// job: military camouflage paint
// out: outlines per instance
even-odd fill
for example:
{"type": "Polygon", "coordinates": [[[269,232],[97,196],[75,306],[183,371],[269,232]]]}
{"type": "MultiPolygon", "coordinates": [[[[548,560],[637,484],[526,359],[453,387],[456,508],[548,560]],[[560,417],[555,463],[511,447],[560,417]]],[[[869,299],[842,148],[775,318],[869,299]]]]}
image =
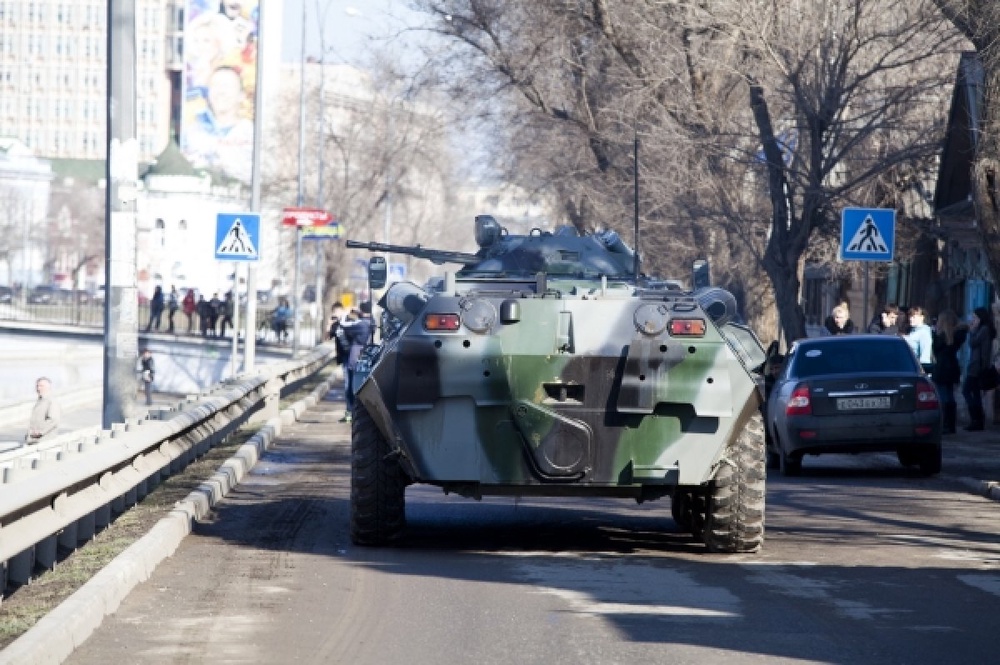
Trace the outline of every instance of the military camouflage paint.
{"type": "MultiPolygon", "coordinates": [[[[502,284],[458,278],[452,293],[433,293],[422,311],[399,338],[387,341],[358,395],[389,442],[401,452],[401,463],[415,481],[440,485],[463,494],[590,494],[602,490],[611,495],[654,497],[677,485],[697,485],[709,480],[726,445],[740,431],[760,403],[759,387],[746,358],[738,355],[691,294],[674,289],[640,289],[631,284],[548,278],[544,294],[523,283],[502,284]],[[463,325],[455,332],[429,332],[421,324],[425,313],[461,314],[463,325]],[[707,329],[702,337],[673,337],[668,333],[671,319],[705,320],[707,329]],[[517,321],[503,322],[499,314],[505,306],[520,313],[517,321]]],[[[759,343],[750,353],[763,358],[759,343]]]]}

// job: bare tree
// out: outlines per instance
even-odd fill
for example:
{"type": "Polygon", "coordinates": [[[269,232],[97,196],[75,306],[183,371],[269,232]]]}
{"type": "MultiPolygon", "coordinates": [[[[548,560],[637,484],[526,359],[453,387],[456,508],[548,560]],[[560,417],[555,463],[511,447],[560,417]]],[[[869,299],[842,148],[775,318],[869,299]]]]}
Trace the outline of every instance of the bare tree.
{"type": "MultiPolygon", "coordinates": [[[[52,186],[49,204],[49,217],[45,226],[48,239],[46,247],[46,263],[49,273],[66,272],[74,290],[87,281],[93,286],[104,279],[102,267],[105,254],[105,202],[104,191],[90,183],[68,178],[52,186]],[[81,281],[81,273],[88,278],[81,281]]],[[[73,291],[74,318],[79,322],[81,314],[80,306],[84,300],[82,292],[73,291]]]]}
{"type": "Polygon", "coordinates": [[[508,163],[559,193],[568,219],[581,228],[607,226],[624,229],[630,215],[631,141],[638,135],[643,143],[643,253],[650,268],[683,265],[697,253],[706,251],[749,304],[769,302],[756,275],[766,274],[787,340],[805,336],[805,319],[799,299],[802,265],[815,237],[833,237],[841,206],[882,204],[893,198],[874,183],[893,181],[881,176],[920,164],[938,150],[944,95],[955,36],[928,3],[893,0],[802,0],[791,3],[756,0],[709,3],[701,0],[649,3],[602,0],[574,3],[503,2],[486,0],[422,0],[419,4],[436,20],[435,30],[463,47],[441,66],[454,77],[453,93],[469,90],[507,111],[516,108],[506,146],[518,155],[508,163]]]}
{"type": "MultiPolygon", "coordinates": [[[[420,81],[399,78],[387,64],[365,76],[355,69],[341,66],[330,68],[330,81],[320,82],[320,64],[307,65],[306,96],[312,119],[305,124],[304,203],[328,209],[342,225],[345,237],[398,244],[433,243],[439,237],[446,237],[451,229],[441,223],[449,194],[454,188],[454,174],[446,124],[436,106],[425,102],[420,81]]],[[[293,146],[298,145],[299,125],[297,116],[288,114],[280,118],[270,138],[264,195],[276,208],[295,204],[289,193],[297,190],[298,164],[293,146]]],[[[356,253],[347,253],[340,242],[318,241],[322,243],[327,307],[349,278],[356,253]]],[[[298,90],[287,90],[282,100],[288,109],[298,107],[298,90]]]]}
{"type": "Polygon", "coordinates": [[[1000,277],[1000,3],[990,0],[933,0],[941,11],[975,47],[983,68],[984,79],[972,175],[974,205],[979,229],[995,284],[1000,277]]]}

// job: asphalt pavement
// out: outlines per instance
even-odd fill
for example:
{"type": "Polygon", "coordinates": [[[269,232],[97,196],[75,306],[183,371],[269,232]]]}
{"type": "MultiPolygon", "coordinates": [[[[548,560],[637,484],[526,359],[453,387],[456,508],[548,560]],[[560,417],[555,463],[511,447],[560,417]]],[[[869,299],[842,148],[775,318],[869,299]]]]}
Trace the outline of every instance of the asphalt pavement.
{"type": "MultiPolygon", "coordinates": [[[[171,555],[190,530],[191,524],[228,493],[228,488],[210,498],[196,493],[177,504],[176,509],[146,536],[121,555],[109,566],[15,642],[0,652],[0,664],[62,662],[101,622],[104,615],[113,612],[131,589],[146,579],[163,559],[171,555]]],[[[955,486],[956,491],[967,491],[1000,502],[1000,424],[991,420],[985,431],[968,432],[963,429],[953,435],[945,435],[943,443],[943,469],[939,479],[955,486]]],[[[281,417],[270,420],[244,447],[253,447],[257,454],[270,447],[272,439],[281,435],[281,417]]],[[[323,382],[304,402],[301,409],[322,400],[341,401],[340,381],[334,379],[333,383],[323,382]]],[[[287,409],[289,418],[296,419],[297,408],[287,409]]],[[[244,464],[232,464],[233,468],[244,469],[244,464]]],[[[239,483],[242,474],[233,481],[239,483]]]]}

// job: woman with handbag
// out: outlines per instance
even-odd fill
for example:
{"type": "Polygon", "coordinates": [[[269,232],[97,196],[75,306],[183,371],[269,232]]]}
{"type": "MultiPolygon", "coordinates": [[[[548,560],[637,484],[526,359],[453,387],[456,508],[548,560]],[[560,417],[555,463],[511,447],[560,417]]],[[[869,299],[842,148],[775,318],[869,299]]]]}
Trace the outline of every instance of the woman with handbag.
{"type": "Polygon", "coordinates": [[[982,395],[982,391],[997,387],[988,385],[997,371],[992,364],[991,350],[993,340],[996,336],[996,330],[989,311],[984,307],[979,307],[974,310],[970,320],[969,355],[965,380],[962,387],[962,394],[966,401],[971,422],[964,430],[971,431],[981,431],[985,429],[985,414],[982,395]]]}

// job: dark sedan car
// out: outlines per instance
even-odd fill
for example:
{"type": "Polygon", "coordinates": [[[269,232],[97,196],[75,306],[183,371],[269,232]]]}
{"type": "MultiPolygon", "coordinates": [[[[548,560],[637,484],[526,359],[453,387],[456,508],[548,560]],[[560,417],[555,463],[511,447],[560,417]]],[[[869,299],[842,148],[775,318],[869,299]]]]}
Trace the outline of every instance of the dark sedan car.
{"type": "Polygon", "coordinates": [[[936,391],[905,340],[897,336],[863,335],[843,335],[799,340],[789,349],[783,368],[770,389],[766,408],[769,466],[779,466],[783,475],[797,475],[800,471],[804,454],[880,452],[895,452],[903,466],[917,466],[927,475],[941,472],[941,411],[936,391]]]}

